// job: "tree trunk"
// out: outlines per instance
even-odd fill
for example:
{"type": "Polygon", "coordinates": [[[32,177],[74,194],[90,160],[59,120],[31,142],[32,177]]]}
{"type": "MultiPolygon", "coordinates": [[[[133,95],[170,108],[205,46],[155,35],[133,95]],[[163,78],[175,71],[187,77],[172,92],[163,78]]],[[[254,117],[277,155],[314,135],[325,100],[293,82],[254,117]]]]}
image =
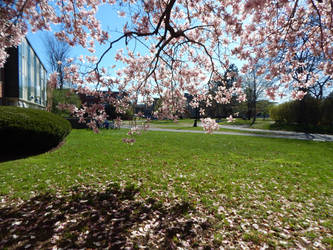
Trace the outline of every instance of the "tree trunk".
{"type": "Polygon", "coordinates": [[[57,69],[58,77],[59,85],[59,89],[62,90],[63,88],[63,86],[64,82],[62,69],[60,65],[58,65],[57,69]]]}
{"type": "Polygon", "coordinates": [[[255,123],[256,119],[256,100],[253,104],[253,110],[252,108],[253,112],[253,119],[250,125],[251,126],[255,123]]]}
{"type": "Polygon", "coordinates": [[[196,108],[196,117],[194,121],[193,127],[197,127],[197,123],[199,119],[199,108],[196,108]]]}
{"type": "Polygon", "coordinates": [[[249,109],[247,113],[247,120],[250,120],[252,115],[251,114],[251,110],[249,109]]]}

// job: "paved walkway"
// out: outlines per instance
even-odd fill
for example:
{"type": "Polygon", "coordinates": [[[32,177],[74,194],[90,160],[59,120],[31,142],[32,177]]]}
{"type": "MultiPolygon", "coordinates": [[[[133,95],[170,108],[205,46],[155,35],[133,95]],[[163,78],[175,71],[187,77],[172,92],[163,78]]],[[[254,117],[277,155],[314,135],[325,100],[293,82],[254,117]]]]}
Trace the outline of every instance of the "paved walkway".
{"type": "Polygon", "coordinates": [[[308,140],[318,140],[329,141],[333,141],[333,135],[321,134],[309,133],[299,132],[289,131],[273,130],[255,129],[238,126],[228,125],[220,125],[220,128],[232,129],[244,131],[249,131],[264,133],[275,135],[288,136],[297,136],[306,138],[308,140]]]}
{"type": "MultiPolygon", "coordinates": [[[[295,132],[296,133],[290,132],[287,134],[265,134],[245,133],[237,132],[215,131],[214,134],[236,135],[245,136],[259,137],[274,138],[295,139],[302,140],[323,141],[329,141],[333,142],[333,136],[330,135],[312,134],[301,133],[295,132]]],[[[205,133],[205,131],[201,130],[184,130],[186,129],[179,130],[175,129],[149,128],[150,131],[157,131],[174,132],[178,132],[183,133],[181,132],[194,133],[205,133]]]]}
{"type": "MultiPolygon", "coordinates": [[[[272,138],[295,139],[300,140],[323,141],[329,142],[333,142],[333,135],[319,134],[314,134],[297,132],[285,131],[270,130],[254,129],[240,127],[236,126],[220,125],[221,128],[225,128],[245,131],[262,132],[266,134],[251,133],[235,132],[229,131],[231,132],[223,131],[215,131],[214,134],[236,135],[243,136],[259,137],[272,138]]],[[[163,131],[167,132],[188,133],[206,133],[202,130],[171,129],[167,128],[156,128],[152,127],[148,129],[151,131],[163,131]]],[[[127,125],[121,127],[128,128],[130,127],[127,125]]]]}

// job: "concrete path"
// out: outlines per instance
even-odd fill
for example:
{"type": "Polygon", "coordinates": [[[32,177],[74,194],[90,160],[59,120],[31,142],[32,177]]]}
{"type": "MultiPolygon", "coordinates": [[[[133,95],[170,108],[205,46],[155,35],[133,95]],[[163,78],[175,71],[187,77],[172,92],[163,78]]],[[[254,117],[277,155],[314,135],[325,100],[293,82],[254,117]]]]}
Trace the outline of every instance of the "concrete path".
{"type": "MultiPolygon", "coordinates": [[[[225,128],[245,131],[249,131],[264,132],[265,134],[248,133],[236,132],[219,131],[215,131],[214,134],[234,135],[245,136],[255,137],[276,138],[290,139],[305,140],[317,141],[328,142],[333,142],[333,135],[317,134],[311,134],[298,132],[282,131],[270,130],[252,129],[235,126],[220,125],[221,128],[225,128]]],[[[162,131],[166,132],[189,133],[206,133],[202,130],[171,129],[167,128],[158,128],[150,127],[148,131],[162,131]]],[[[123,128],[130,128],[126,124],[123,128]]]]}
{"type": "MultiPolygon", "coordinates": [[[[236,135],[245,136],[259,137],[274,138],[295,139],[302,140],[323,141],[329,141],[333,142],[333,136],[329,135],[314,134],[298,133],[294,132],[296,133],[291,132],[287,134],[263,134],[247,133],[219,131],[215,131],[214,134],[236,135]]],[[[158,131],[173,132],[177,132],[184,133],[182,132],[191,133],[205,133],[205,131],[199,130],[184,130],[186,129],[179,130],[175,129],[149,128],[150,131],[158,131]]]]}
{"type": "Polygon", "coordinates": [[[306,138],[308,140],[329,141],[333,141],[333,135],[321,134],[309,133],[299,132],[289,131],[273,130],[255,129],[238,126],[228,125],[219,125],[221,129],[222,128],[231,129],[244,131],[265,133],[274,135],[285,136],[297,136],[306,138]]]}

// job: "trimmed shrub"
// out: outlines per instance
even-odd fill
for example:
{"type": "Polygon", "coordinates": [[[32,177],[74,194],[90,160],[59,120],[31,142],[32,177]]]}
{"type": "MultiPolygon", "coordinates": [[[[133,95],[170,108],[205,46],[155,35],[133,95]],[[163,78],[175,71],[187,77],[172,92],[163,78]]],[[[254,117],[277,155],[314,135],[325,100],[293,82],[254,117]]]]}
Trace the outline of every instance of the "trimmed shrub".
{"type": "Polygon", "coordinates": [[[11,152],[21,150],[27,152],[33,152],[47,150],[58,145],[71,131],[71,126],[69,122],[61,117],[51,113],[42,110],[22,108],[10,106],[0,106],[0,134],[2,150],[3,151],[11,152]]]}

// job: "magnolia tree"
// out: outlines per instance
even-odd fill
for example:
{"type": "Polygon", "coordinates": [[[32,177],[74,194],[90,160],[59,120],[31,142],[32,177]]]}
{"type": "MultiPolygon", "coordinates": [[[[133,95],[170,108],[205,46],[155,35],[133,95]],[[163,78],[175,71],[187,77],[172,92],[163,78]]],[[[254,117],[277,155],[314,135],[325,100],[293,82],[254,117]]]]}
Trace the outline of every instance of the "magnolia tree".
{"type": "MultiPolygon", "coordinates": [[[[76,85],[78,92],[96,96],[101,104],[96,104],[79,109],[72,107],[72,112],[83,120],[85,114],[92,118],[89,126],[96,129],[97,124],[106,118],[102,103],[107,102],[115,106],[118,113],[124,112],[134,100],[142,100],[148,104],[152,103],[154,97],[160,97],[161,104],[155,116],[176,119],[186,105],[185,93],[192,95],[191,106],[196,108],[202,100],[209,107],[213,97],[217,103],[229,103],[233,96],[237,96],[237,101],[244,101],[246,97],[242,90],[241,81],[234,82],[231,87],[220,86],[215,96],[208,95],[205,87],[209,81],[225,81],[221,72],[229,67],[229,56],[232,55],[248,62],[240,69],[244,73],[261,59],[265,58],[268,62],[257,73],[269,71],[265,76],[267,80],[278,78],[274,85],[267,89],[267,95],[273,99],[279,95],[283,96],[288,89],[295,68],[302,67],[303,62],[294,56],[300,51],[307,50],[313,55],[319,55],[323,59],[319,65],[321,74],[331,76],[333,72],[332,60],[333,56],[333,0],[241,0],[115,0],[5,0],[0,2],[0,67],[7,60],[6,48],[18,45],[30,27],[31,31],[50,30],[52,25],[61,25],[62,30],[54,33],[58,39],[66,42],[72,46],[79,45],[89,50],[92,54],[81,57],[81,66],[73,64],[65,69],[66,79],[76,85]],[[122,34],[103,30],[100,22],[95,15],[103,5],[111,5],[117,10],[120,18],[125,18],[126,23],[122,28],[122,34]],[[115,53],[116,64],[111,78],[109,71],[101,66],[104,58],[114,47],[116,43],[124,44],[123,48],[115,53]],[[103,44],[107,47],[103,54],[98,57],[94,54],[96,43],[103,44]],[[121,99],[102,91],[95,91],[99,88],[119,91],[121,99]],[[134,44],[141,44],[142,49],[138,52],[134,44]],[[86,71],[82,72],[83,63],[86,71]]],[[[306,68],[294,83],[293,97],[300,100],[306,93],[306,89],[312,86],[322,75],[316,75],[316,71],[311,72],[312,80],[306,80],[306,68]]],[[[204,119],[204,127],[208,132],[218,128],[212,119],[204,119]]],[[[50,79],[57,79],[54,75],[50,79]]]]}

